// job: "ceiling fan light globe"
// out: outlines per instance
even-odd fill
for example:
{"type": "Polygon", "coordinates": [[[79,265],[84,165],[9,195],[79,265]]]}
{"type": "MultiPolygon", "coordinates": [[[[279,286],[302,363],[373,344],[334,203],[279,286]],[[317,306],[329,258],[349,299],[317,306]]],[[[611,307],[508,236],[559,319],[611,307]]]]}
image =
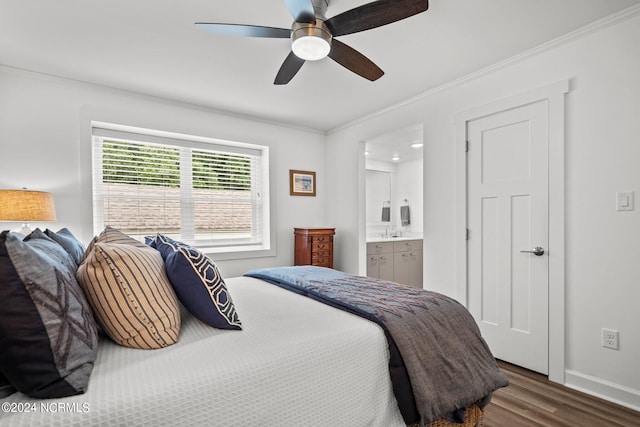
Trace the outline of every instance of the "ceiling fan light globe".
{"type": "Polygon", "coordinates": [[[292,50],[296,56],[304,60],[313,61],[319,60],[325,58],[330,53],[332,37],[323,20],[317,18],[315,23],[303,23],[295,22],[293,26],[291,35],[292,45],[292,50]]]}
{"type": "Polygon", "coordinates": [[[299,58],[310,61],[316,61],[324,58],[329,54],[331,47],[329,42],[318,36],[304,36],[294,40],[292,43],[292,50],[299,58]]]}

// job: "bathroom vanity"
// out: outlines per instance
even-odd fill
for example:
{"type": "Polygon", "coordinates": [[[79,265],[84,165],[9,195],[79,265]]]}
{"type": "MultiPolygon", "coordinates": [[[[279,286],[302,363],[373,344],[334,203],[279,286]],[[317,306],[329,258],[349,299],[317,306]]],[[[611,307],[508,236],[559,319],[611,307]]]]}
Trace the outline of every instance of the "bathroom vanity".
{"type": "Polygon", "coordinates": [[[423,240],[419,239],[404,237],[372,239],[367,239],[367,276],[396,282],[418,288],[423,288],[423,240]]]}

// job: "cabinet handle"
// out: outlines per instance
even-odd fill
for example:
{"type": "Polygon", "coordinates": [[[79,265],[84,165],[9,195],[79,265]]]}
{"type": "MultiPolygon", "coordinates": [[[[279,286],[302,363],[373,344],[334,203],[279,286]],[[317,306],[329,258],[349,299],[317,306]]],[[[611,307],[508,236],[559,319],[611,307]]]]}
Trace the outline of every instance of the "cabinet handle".
{"type": "Polygon", "coordinates": [[[386,259],[388,258],[385,256],[380,256],[379,259],[387,260],[386,259]]]}

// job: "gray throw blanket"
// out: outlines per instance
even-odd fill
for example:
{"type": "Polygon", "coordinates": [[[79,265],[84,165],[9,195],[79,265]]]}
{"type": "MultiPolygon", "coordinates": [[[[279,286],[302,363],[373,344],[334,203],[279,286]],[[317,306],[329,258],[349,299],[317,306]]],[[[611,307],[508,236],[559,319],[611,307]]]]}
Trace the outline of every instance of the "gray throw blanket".
{"type": "MultiPolygon", "coordinates": [[[[473,403],[487,403],[492,392],[508,384],[507,378],[499,369],[474,320],[468,311],[455,300],[437,293],[370,278],[355,276],[325,268],[305,266],[301,267],[282,267],[254,270],[244,275],[259,278],[341,309],[354,313],[379,324],[385,330],[391,351],[390,370],[394,359],[399,356],[407,372],[416,409],[423,422],[428,423],[439,418],[450,417],[473,403]],[[393,355],[396,347],[400,355],[393,355]]],[[[407,394],[395,380],[397,376],[391,371],[394,390],[405,420],[408,424],[421,421],[403,410],[402,400],[407,394]]]]}

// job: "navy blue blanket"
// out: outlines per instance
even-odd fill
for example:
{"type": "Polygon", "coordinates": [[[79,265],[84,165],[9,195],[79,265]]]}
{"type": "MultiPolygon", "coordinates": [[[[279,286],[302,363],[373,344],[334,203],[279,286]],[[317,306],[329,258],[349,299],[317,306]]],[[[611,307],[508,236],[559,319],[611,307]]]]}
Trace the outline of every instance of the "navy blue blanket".
{"type": "Polygon", "coordinates": [[[508,384],[507,379],[497,366],[472,317],[464,307],[454,300],[438,293],[407,287],[391,282],[351,275],[327,268],[306,266],[258,269],[247,272],[244,276],[255,277],[375,322],[383,328],[389,347],[390,354],[389,369],[395,396],[404,420],[408,425],[422,421],[427,423],[439,418],[445,418],[458,422],[463,421],[465,407],[475,403],[483,406],[488,402],[493,391],[508,384]]]}

